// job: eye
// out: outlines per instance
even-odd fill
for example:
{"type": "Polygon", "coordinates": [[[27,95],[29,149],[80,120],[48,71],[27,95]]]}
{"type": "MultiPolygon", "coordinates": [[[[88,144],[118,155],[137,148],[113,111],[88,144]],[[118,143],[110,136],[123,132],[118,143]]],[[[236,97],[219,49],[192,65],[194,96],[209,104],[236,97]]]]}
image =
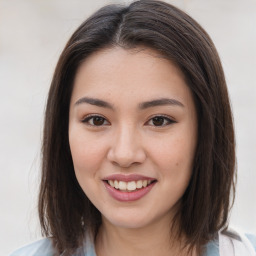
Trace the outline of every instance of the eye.
{"type": "Polygon", "coordinates": [[[87,117],[85,117],[82,121],[82,122],[92,126],[100,126],[107,125],[111,124],[103,117],[98,115],[91,115],[87,117]]]}
{"type": "Polygon", "coordinates": [[[147,123],[149,125],[159,127],[163,127],[169,125],[173,123],[175,123],[175,121],[168,117],[164,116],[154,116],[154,117],[150,119],[147,123]]]}

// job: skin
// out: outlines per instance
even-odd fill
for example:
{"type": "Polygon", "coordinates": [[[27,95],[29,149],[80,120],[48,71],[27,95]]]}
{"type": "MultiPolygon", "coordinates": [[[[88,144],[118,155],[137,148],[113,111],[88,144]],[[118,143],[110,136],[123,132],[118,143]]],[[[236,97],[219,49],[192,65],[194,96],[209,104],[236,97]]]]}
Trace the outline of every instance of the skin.
{"type": "Polygon", "coordinates": [[[197,139],[197,119],[196,110],[192,95],[180,70],[168,60],[161,58],[156,51],[146,48],[141,48],[129,50],[117,47],[109,49],[105,49],[93,54],[85,60],[78,70],[76,75],[70,104],[69,139],[76,177],[81,187],[86,195],[102,214],[102,225],[98,234],[96,244],[97,255],[184,255],[180,248],[183,242],[173,240],[170,246],[170,227],[172,219],[179,207],[179,202],[188,185],[191,175],[197,139]],[[107,191],[103,181],[104,177],[113,174],[137,174],[146,176],[157,180],[151,190],[141,199],[130,202],[121,202],[113,198],[107,191]],[[173,99],[167,104],[141,107],[143,103],[162,98],[173,99]],[[84,101],[84,97],[102,100],[111,106],[109,107],[95,105],[84,101]],[[96,120],[95,115],[102,117],[96,120]],[[152,119],[158,115],[158,120],[152,119]]]}

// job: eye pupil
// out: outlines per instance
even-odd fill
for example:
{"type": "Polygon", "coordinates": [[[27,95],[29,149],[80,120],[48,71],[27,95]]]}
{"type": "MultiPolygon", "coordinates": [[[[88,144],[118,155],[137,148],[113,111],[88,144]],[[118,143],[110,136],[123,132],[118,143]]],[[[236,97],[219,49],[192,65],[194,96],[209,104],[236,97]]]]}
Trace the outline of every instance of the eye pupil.
{"type": "Polygon", "coordinates": [[[154,117],[152,120],[154,125],[157,126],[162,126],[164,123],[164,118],[162,117],[154,117]]]}
{"type": "Polygon", "coordinates": [[[93,123],[95,126],[99,126],[104,124],[104,118],[100,117],[94,117],[93,119],[93,123]]]}

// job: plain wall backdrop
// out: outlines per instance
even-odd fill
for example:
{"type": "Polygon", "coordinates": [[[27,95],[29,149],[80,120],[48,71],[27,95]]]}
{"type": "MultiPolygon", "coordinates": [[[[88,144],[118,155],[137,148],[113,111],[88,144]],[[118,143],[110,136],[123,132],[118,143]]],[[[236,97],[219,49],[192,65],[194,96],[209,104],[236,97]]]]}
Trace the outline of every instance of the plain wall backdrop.
{"type": "MultiPolygon", "coordinates": [[[[121,3],[130,1],[84,0],[0,0],[0,88],[1,92],[0,109],[1,122],[0,139],[0,170],[1,174],[0,183],[0,256],[5,256],[12,250],[25,244],[40,238],[40,229],[37,218],[37,195],[39,184],[40,162],[40,153],[42,132],[43,116],[47,94],[56,62],[66,42],[78,25],[95,10],[107,3],[121,3]]],[[[256,0],[177,0],[167,2],[172,3],[184,10],[199,22],[211,36],[219,52],[224,68],[233,108],[237,143],[238,181],[236,200],[231,217],[231,224],[249,232],[256,233],[256,169],[255,165],[256,153],[256,81],[255,77],[256,69],[256,0]]]]}

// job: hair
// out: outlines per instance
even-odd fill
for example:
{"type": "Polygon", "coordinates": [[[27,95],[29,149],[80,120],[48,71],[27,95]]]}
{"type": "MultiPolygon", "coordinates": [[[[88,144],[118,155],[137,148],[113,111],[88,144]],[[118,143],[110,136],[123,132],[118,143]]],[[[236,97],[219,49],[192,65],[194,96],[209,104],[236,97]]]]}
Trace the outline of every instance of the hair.
{"type": "Polygon", "coordinates": [[[232,114],[223,70],[218,54],[212,41],[203,28],[193,19],[182,11],[171,5],[160,1],[142,0],[134,2],[127,6],[119,5],[110,5],[103,7],[81,24],[68,41],[58,61],[49,92],[45,115],[42,151],[42,172],[39,199],[39,216],[43,235],[51,237],[57,252],[68,256],[83,244],[86,232],[91,232],[95,237],[98,229],[101,224],[101,214],[89,200],[79,185],[75,175],[68,139],[69,107],[73,84],[77,69],[91,54],[105,48],[121,47],[127,49],[133,49],[141,46],[154,49],[177,66],[183,73],[187,84],[193,95],[197,110],[198,122],[198,141],[194,161],[193,173],[189,184],[181,200],[180,208],[175,220],[178,228],[178,235],[185,234],[186,238],[186,244],[192,247],[200,248],[214,237],[217,231],[227,226],[230,208],[234,198],[236,174],[235,155],[235,144],[232,114]]]}

